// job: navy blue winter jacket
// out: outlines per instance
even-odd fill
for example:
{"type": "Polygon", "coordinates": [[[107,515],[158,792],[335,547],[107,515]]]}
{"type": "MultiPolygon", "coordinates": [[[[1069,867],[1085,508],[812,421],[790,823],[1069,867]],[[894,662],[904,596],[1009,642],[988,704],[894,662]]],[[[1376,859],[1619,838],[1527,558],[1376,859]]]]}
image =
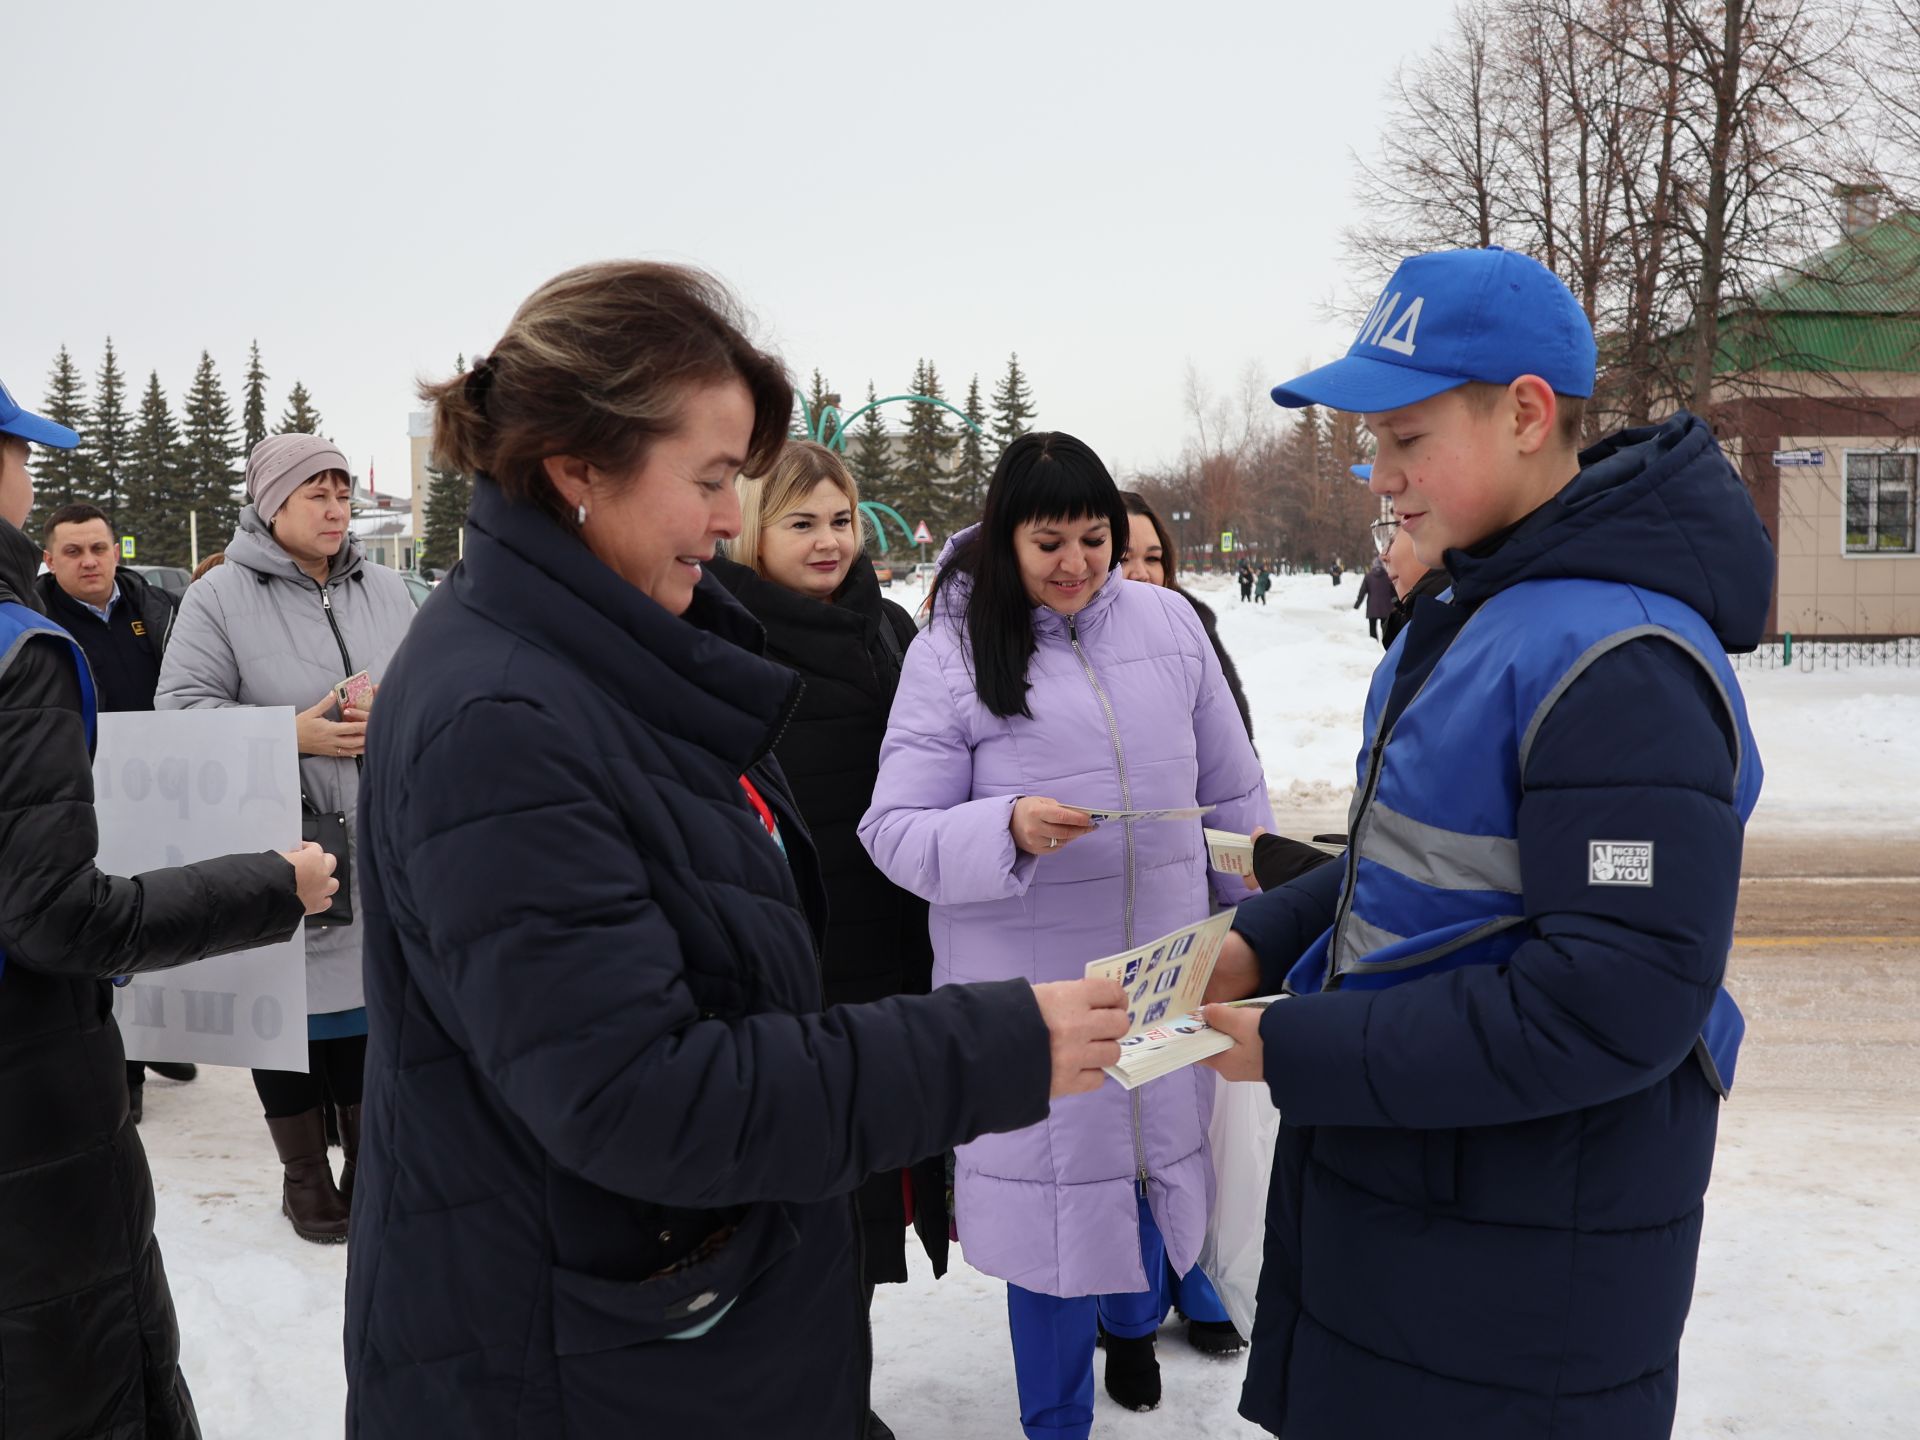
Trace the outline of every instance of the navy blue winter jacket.
{"type": "MultiPolygon", "coordinates": [[[[1385,988],[1341,987],[1286,999],[1262,1019],[1266,1077],[1283,1119],[1269,1200],[1267,1245],[1242,1413],[1289,1440],[1408,1434],[1427,1440],[1648,1440],[1669,1435],[1720,1100],[1692,1049],[1725,972],[1743,842],[1734,786],[1737,732],[1706,668],[1669,641],[1649,636],[1619,645],[1583,671],[1550,712],[1525,754],[1517,821],[1523,938],[1503,962],[1453,968],[1385,988]],[[1630,836],[1651,841],[1659,858],[1650,887],[1590,884],[1589,842],[1630,836]]],[[[1421,600],[1400,650],[1385,723],[1403,711],[1478,606],[1520,581],[1568,577],[1623,582],[1678,598],[1704,618],[1728,650],[1751,649],[1764,627],[1773,577],[1773,551],[1743,486],[1701,422],[1682,413],[1663,425],[1623,433],[1585,452],[1580,476],[1489,554],[1449,553],[1454,601],[1421,600]]],[[[1333,920],[1346,868],[1331,865],[1241,907],[1237,926],[1259,953],[1268,989],[1333,920]]]]}
{"type": "Polygon", "coordinates": [[[975,985],[820,1012],[818,863],[804,825],[767,756],[798,695],[798,677],[758,655],[760,627],[708,576],[681,619],[615,576],[555,522],[477,479],[463,562],[426,604],[389,672],[372,724],[362,807],[369,1051],[347,1291],[348,1434],[363,1437],[779,1436],[859,1440],[867,1409],[868,1341],[850,1194],[864,1177],[1046,1114],[1050,1045],[1029,986],[975,985]],[[784,848],[775,845],[738,781],[749,769],[776,818],[784,848]]]}

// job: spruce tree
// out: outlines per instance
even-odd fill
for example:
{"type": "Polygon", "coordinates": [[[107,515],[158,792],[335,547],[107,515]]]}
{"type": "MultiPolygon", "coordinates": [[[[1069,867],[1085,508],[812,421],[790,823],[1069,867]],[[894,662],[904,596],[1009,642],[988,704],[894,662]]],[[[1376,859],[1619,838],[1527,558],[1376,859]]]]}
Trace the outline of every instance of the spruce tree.
{"type": "Polygon", "coordinates": [[[806,438],[816,438],[823,444],[831,439],[831,428],[823,424],[822,417],[828,406],[839,408],[839,398],[817,367],[813,370],[806,402],[806,420],[802,422],[797,411],[795,421],[811,425],[806,438]]]}
{"type": "MultiPolygon", "coordinates": [[[[119,533],[137,537],[137,558],[140,563],[185,564],[189,557],[187,513],[180,501],[180,436],[156,371],[150,374],[128,448],[119,533]]],[[[224,541],[217,537],[205,549],[216,549],[224,541]]]]}
{"type": "Polygon", "coordinates": [[[116,535],[130,533],[121,527],[131,460],[132,417],[127,404],[126,383],[109,336],[95,384],[95,397],[90,424],[81,441],[91,473],[91,499],[106,512],[116,535]]]}
{"type": "Polygon", "coordinates": [[[461,533],[471,496],[471,479],[452,469],[430,462],[427,467],[429,483],[424,515],[424,535],[419,553],[419,565],[422,570],[449,570],[461,556],[461,533]]]}
{"type": "Polygon", "coordinates": [[[244,456],[250,457],[254,449],[268,434],[266,411],[265,382],[269,378],[263,367],[256,338],[250,346],[249,362],[246,374],[242,419],[244,456]]]}
{"type": "Polygon", "coordinates": [[[299,433],[319,436],[322,422],[319,412],[313,407],[311,398],[302,381],[296,379],[288,398],[287,407],[281,418],[275,433],[299,433]]]}
{"type": "Polygon", "coordinates": [[[1010,355],[1007,369],[993,395],[994,418],[992,428],[996,451],[1002,451],[1015,440],[1033,428],[1032,423],[1036,413],[1031,393],[1015,352],[1010,355]]]}
{"type": "MultiPolygon", "coordinates": [[[[953,510],[949,474],[958,438],[949,428],[944,407],[916,402],[909,407],[909,416],[896,471],[895,489],[901,498],[894,502],[912,524],[926,523],[937,535],[949,530],[953,510]]],[[[922,359],[916,367],[912,393],[934,399],[942,398],[937,370],[932,362],[922,359]]]]}
{"type": "MultiPolygon", "coordinates": [[[[85,451],[38,447],[32,463],[35,479],[37,519],[67,503],[92,500],[90,477],[91,468],[85,451]]],[[[66,347],[62,344],[53,366],[42,413],[49,419],[84,435],[88,428],[88,408],[85,402],[84,379],[66,347]]]]}
{"type": "Polygon", "coordinates": [[[222,547],[237,527],[240,504],[236,489],[240,481],[231,407],[210,355],[204,350],[183,407],[180,502],[196,513],[201,553],[222,547]]]}
{"type": "MultiPolygon", "coordinates": [[[[851,467],[864,497],[891,504],[893,500],[894,475],[890,452],[890,443],[879,408],[867,410],[856,428],[850,456],[851,467]]],[[[872,405],[878,396],[870,380],[867,389],[867,404],[872,405]]]]}
{"type": "Polygon", "coordinates": [[[962,525],[971,523],[978,518],[983,505],[985,488],[992,475],[982,431],[986,422],[981,400],[979,379],[976,374],[971,380],[964,408],[968,419],[974,428],[965,430],[960,439],[958,460],[954,470],[952,499],[957,512],[954,518],[962,525]]]}

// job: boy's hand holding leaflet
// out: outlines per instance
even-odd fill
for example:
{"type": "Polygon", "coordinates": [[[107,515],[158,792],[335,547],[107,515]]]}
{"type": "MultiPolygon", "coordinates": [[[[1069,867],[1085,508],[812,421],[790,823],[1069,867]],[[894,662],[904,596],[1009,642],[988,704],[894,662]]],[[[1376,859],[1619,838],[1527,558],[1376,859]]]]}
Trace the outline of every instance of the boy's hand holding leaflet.
{"type": "MultiPolygon", "coordinates": [[[[1120,1042],[1120,1058],[1105,1070],[1127,1090],[1232,1047],[1235,1035],[1209,1025],[1197,1011],[1209,988],[1216,961],[1229,937],[1233,911],[1225,911],[1124,953],[1088,963],[1087,978],[1116,980],[1126,988],[1130,1028],[1120,1042]]],[[[1264,1005],[1266,1000],[1243,1001],[1249,1006],[1264,1005]]]]}

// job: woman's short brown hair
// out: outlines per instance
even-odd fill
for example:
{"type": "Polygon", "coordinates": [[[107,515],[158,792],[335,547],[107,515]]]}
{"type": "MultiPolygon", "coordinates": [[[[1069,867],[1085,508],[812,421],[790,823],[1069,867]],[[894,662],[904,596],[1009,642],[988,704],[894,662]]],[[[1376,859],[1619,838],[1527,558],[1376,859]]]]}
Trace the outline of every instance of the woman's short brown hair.
{"type": "Polygon", "coordinates": [[[544,459],[569,454],[615,476],[634,474],[654,441],[675,431],[688,388],[738,379],[747,386],[755,409],[746,471],[766,468],[784,440],[794,399],[784,364],[749,341],[738,305],[720,282],[697,269],[653,262],[615,261],[577,267],[547,281],[522,303],[493,351],[460,376],[418,387],[435,412],[431,448],[438,464],[461,473],[489,475],[511,499],[533,502],[563,519],[569,510],[545,476],[544,459]]]}
{"type": "Polygon", "coordinates": [[[760,538],[767,528],[803,504],[822,480],[831,481],[845,496],[852,512],[856,536],[863,536],[857,482],[841,457],[825,446],[813,441],[791,440],[784,445],[767,476],[753,477],[744,474],[735,482],[742,508],[741,533],[727,544],[728,557],[764,575],[760,554],[760,538]]]}

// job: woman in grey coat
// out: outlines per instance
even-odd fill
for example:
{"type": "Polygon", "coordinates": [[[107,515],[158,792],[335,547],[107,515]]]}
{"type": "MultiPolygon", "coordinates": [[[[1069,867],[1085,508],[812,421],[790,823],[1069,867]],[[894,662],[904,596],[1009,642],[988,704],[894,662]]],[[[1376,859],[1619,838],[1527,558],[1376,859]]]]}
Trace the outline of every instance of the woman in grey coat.
{"type": "MultiPolygon", "coordinates": [[[[332,687],[362,671],[377,686],[415,611],[399,574],[366,561],[348,526],[351,485],[345,457],[331,442],[307,434],[270,436],[253,449],[246,471],[247,505],[221,565],[190,586],[169,640],[154,704],[161,710],[230,706],[289,705],[295,709],[303,796],[320,815],[344,815],[350,853],[356,832],[356,804],[368,709],[341,707],[332,687]]],[[[309,922],[306,939],[309,1072],[255,1070],[254,1081],[283,1168],[283,1210],[300,1237],[321,1243],[345,1241],[358,1139],[366,1033],[359,924],[322,915],[309,922]],[[327,1159],[323,1106],[335,1107],[345,1161],[337,1186],[327,1159]]]]}

